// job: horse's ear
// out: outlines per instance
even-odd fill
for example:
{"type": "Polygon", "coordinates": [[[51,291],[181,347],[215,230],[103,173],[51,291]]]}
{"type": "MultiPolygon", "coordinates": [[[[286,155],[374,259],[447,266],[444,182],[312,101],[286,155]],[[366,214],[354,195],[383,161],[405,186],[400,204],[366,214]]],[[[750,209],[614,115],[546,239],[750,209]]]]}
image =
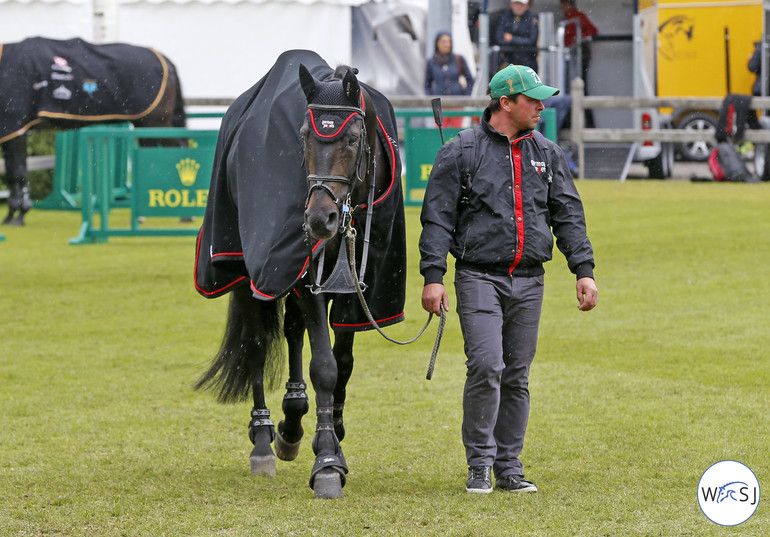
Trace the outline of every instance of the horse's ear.
{"type": "Polygon", "coordinates": [[[305,94],[308,103],[312,102],[317,92],[316,82],[314,78],[307,68],[304,65],[300,63],[299,68],[299,77],[302,89],[305,94]]]}
{"type": "Polygon", "coordinates": [[[357,107],[361,107],[360,98],[360,91],[361,91],[359,83],[354,73],[351,69],[348,69],[343,79],[343,87],[346,95],[353,105],[357,107]]]}

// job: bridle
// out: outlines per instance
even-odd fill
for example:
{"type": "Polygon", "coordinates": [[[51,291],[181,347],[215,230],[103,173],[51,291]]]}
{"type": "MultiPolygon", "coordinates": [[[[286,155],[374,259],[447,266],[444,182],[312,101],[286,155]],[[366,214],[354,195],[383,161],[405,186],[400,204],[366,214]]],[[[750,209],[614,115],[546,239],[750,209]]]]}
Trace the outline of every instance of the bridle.
{"type": "MultiPolygon", "coordinates": [[[[361,130],[354,169],[350,176],[345,176],[330,174],[308,174],[307,179],[309,184],[306,207],[313,192],[320,189],[327,193],[340,211],[339,235],[344,238],[343,242],[355,237],[356,230],[352,224],[353,213],[357,207],[350,207],[354,183],[363,183],[368,175],[370,180],[367,204],[367,213],[365,222],[364,245],[362,256],[361,275],[365,274],[374,201],[376,175],[374,167],[373,149],[370,145],[368,139],[362,99],[362,107],[339,105],[308,104],[308,115],[310,127],[314,131],[311,135],[320,138],[333,138],[339,135],[343,128],[349,128],[350,121],[361,121],[361,130]],[[315,110],[346,116],[340,128],[333,135],[323,135],[316,127],[313,114],[315,110]],[[340,200],[328,183],[342,183],[348,185],[345,200],[340,200]]],[[[311,289],[313,293],[327,292],[333,288],[339,292],[355,292],[351,281],[341,288],[321,283],[321,271],[316,271],[312,262],[310,267],[313,283],[311,289]]],[[[343,270],[348,271],[344,260],[345,248],[341,246],[338,261],[333,273],[338,274],[343,270]]],[[[322,267],[325,249],[321,248],[318,262],[322,267]]],[[[309,239],[309,231],[305,228],[306,235],[309,239]]],[[[358,283],[366,287],[362,281],[358,283]]]]}
{"type": "MultiPolygon", "coordinates": [[[[308,108],[310,119],[310,127],[315,130],[315,125],[313,121],[313,111],[327,111],[346,113],[351,113],[344,122],[355,121],[361,121],[362,127],[358,145],[359,145],[353,174],[350,177],[330,174],[308,174],[307,178],[309,185],[306,202],[307,206],[314,191],[320,189],[326,192],[340,209],[342,216],[340,223],[340,232],[344,231],[350,220],[352,211],[350,205],[354,182],[363,183],[372,161],[371,154],[372,150],[368,143],[367,132],[364,117],[364,112],[362,108],[350,106],[334,105],[310,104],[308,108]],[[346,198],[342,204],[328,183],[342,183],[348,186],[346,198]]],[[[316,129],[315,136],[324,137],[316,129]]]]}
{"type": "MultiPolygon", "coordinates": [[[[306,202],[306,209],[313,191],[320,189],[326,192],[341,212],[339,233],[344,239],[338,250],[338,258],[332,273],[325,283],[321,283],[322,271],[316,269],[315,263],[310,263],[311,283],[308,287],[313,294],[328,292],[347,293],[357,293],[363,310],[372,326],[384,337],[391,342],[403,345],[413,342],[422,335],[432,319],[433,314],[429,313],[426,324],[415,337],[407,341],[399,341],[391,338],[384,333],[372,315],[363,294],[367,287],[362,278],[366,272],[366,266],[370,241],[371,224],[373,216],[374,195],[376,175],[374,167],[373,148],[369,145],[363,108],[339,105],[309,104],[308,111],[310,126],[314,131],[312,135],[322,138],[332,138],[338,135],[339,131],[332,136],[323,136],[316,128],[313,118],[313,110],[342,113],[349,113],[344,123],[354,120],[361,120],[362,127],[355,167],[350,177],[330,174],[307,174],[309,186],[306,202]],[[355,243],[357,234],[352,222],[352,213],[355,209],[350,207],[354,180],[361,184],[365,179],[367,172],[371,175],[371,183],[368,195],[366,220],[360,271],[356,267],[355,243]],[[346,197],[342,204],[328,183],[333,182],[343,183],[349,186],[346,197]]],[[[442,305],[440,309],[440,322],[426,378],[431,379],[436,358],[443,332],[446,316],[442,305]]],[[[323,266],[324,247],[319,254],[318,265],[323,266]]],[[[313,250],[308,240],[309,256],[313,257],[313,250]]],[[[306,229],[306,238],[310,238],[306,229]]]]}

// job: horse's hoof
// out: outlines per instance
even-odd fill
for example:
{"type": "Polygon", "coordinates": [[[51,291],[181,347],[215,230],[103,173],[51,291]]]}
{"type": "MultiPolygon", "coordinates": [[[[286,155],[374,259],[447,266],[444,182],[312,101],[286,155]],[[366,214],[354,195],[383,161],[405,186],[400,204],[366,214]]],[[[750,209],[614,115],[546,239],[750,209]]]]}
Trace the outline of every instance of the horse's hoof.
{"type": "Polygon", "coordinates": [[[255,476],[260,476],[275,477],[276,474],[275,455],[256,455],[252,454],[250,457],[251,474],[255,476]]]}
{"type": "Polygon", "coordinates": [[[18,217],[11,219],[7,224],[11,226],[15,226],[20,227],[24,226],[24,221],[22,217],[18,217]]]}
{"type": "Polygon", "coordinates": [[[315,477],[313,485],[314,494],[314,498],[327,499],[343,498],[340,472],[330,469],[320,471],[315,477]]]}
{"type": "Polygon", "coordinates": [[[275,452],[278,458],[285,461],[290,461],[295,460],[298,455],[301,442],[301,440],[293,443],[287,442],[279,432],[275,437],[274,444],[275,452]]]}

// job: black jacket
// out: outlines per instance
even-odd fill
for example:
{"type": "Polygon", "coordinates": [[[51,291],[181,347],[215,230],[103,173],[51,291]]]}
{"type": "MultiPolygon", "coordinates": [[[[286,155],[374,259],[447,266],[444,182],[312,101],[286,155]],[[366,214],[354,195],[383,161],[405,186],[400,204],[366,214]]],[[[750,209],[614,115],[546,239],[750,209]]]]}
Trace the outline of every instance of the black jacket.
{"type": "Polygon", "coordinates": [[[458,267],[466,266],[518,276],[532,276],[544,273],[543,263],[551,259],[554,234],[558,248],[567,258],[569,269],[579,277],[593,277],[593,251],[587,235],[583,207],[561,148],[535,131],[524,132],[511,144],[506,137],[489,126],[490,111],[486,109],[480,126],[475,128],[475,167],[468,204],[460,205],[462,178],[462,147],[459,135],[439,150],[427,186],[420,216],[423,228],[419,243],[421,254],[420,270],[426,283],[441,283],[447,269],[446,258],[448,251],[456,258],[458,267]]]}
{"type": "Polygon", "coordinates": [[[539,31],[537,19],[529,9],[522,16],[517,16],[510,9],[506,9],[498,21],[495,34],[495,44],[502,47],[506,58],[511,63],[525,65],[537,71],[538,64],[537,60],[538,50],[537,44],[539,31]],[[505,32],[513,34],[512,40],[507,42],[502,40],[505,32]]]}

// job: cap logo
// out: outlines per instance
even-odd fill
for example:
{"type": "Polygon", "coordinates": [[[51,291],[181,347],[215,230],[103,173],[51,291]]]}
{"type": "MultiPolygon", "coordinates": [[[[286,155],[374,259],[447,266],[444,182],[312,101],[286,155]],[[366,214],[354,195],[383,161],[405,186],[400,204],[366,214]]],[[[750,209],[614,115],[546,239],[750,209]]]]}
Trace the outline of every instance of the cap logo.
{"type": "Polygon", "coordinates": [[[509,89],[509,93],[514,93],[514,80],[511,78],[510,78],[505,81],[508,83],[509,89]]]}

